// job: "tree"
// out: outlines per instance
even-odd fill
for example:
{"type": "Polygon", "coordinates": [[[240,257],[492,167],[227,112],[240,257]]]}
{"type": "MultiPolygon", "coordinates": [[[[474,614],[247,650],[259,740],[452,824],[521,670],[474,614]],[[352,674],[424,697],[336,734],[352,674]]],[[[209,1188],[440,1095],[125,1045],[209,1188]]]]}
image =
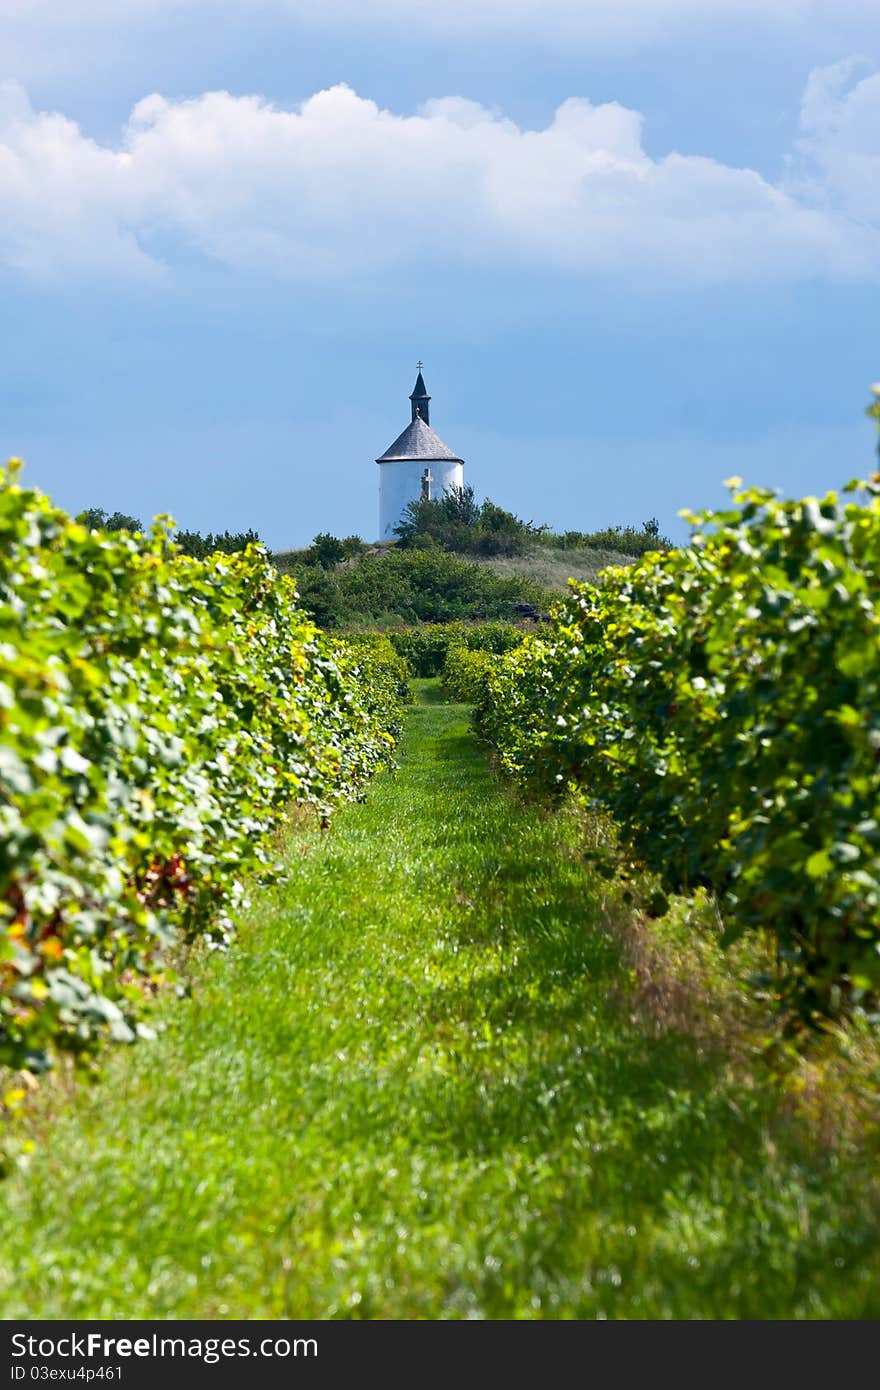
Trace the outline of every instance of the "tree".
{"type": "Polygon", "coordinates": [[[454,486],[446,490],[442,498],[437,500],[444,518],[454,525],[465,527],[479,526],[481,519],[482,509],[476,500],[474,490],[470,484],[460,487],[454,486]]]}
{"type": "Polygon", "coordinates": [[[117,511],[109,515],[103,508],[90,508],[79,513],[75,518],[77,522],[89,529],[111,531],[143,532],[145,528],[139,519],[117,511]]]}
{"type": "Polygon", "coordinates": [[[340,539],[329,533],[320,533],[314,537],[311,545],[305,553],[306,563],[319,565],[322,569],[332,569],[345,560],[363,552],[367,546],[359,536],[351,536],[340,539]]]}
{"type": "Polygon", "coordinates": [[[258,534],[252,529],[242,533],[208,533],[204,535],[197,531],[179,531],[175,537],[176,543],[183,554],[199,559],[215,553],[233,554],[246,549],[248,545],[262,543],[258,534]]]}
{"type": "Polygon", "coordinates": [[[468,486],[448,488],[442,497],[435,499],[418,499],[408,505],[395,532],[403,549],[437,549],[464,554],[491,555],[509,555],[521,553],[542,530],[487,499],[481,504],[476,501],[473,487],[468,486]]]}

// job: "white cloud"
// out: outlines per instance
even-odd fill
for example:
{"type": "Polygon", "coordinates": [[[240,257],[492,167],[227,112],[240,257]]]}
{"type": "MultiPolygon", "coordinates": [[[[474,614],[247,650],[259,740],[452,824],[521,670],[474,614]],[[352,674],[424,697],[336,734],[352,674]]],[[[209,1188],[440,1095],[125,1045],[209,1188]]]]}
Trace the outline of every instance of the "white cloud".
{"type": "Polygon", "coordinates": [[[15,82],[0,83],[0,201],[4,210],[0,225],[0,265],[39,276],[69,269],[107,274],[158,274],[161,268],[140,249],[137,240],[138,212],[137,173],[127,152],[107,149],[84,137],[77,124],[56,113],[34,113],[23,88],[15,82]]]}
{"type": "Polygon", "coordinates": [[[799,146],[810,168],[805,187],[812,186],[816,201],[842,210],[849,216],[875,226],[880,223],[880,73],[871,71],[871,65],[865,58],[851,57],[839,63],[814,70],[807,83],[801,109],[801,126],[805,134],[799,146]],[[856,81],[859,73],[866,74],[856,81]]]}
{"type": "Polygon", "coordinates": [[[763,275],[880,277],[880,233],[875,212],[858,201],[845,160],[877,160],[870,119],[877,78],[867,78],[847,95],[815,75],[804,99],[815,178],[806,195],[776,187],[752,171],[677,153],[653,160],[643,151],[641,114],[612,102],[597,106],[582,98],[567,99],[544,130],[528,130],[461,97],[432,100],[416,115],[396,115],[341,85],[318,93],[294,110],[282,110],[260,99],[215,92],[184,102],[152,95],[137,104],[117,149],[98,145],[61,115],[33,112],[19,86],[0,88],[0,263],[34,274],[77,271],[140,274],[159,268],[155,246],[178,242],[226,265],[300,277],[346,277],[424,259],[597,273],[731,280],[763,275]],[[819,206],[814,187],[821,178],[827,205],[819,206]]]}

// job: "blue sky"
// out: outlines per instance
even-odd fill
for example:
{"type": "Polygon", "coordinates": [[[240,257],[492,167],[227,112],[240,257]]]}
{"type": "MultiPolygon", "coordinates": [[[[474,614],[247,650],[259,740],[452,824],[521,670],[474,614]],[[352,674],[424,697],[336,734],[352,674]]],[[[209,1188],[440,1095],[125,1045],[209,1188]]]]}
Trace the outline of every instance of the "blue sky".
{"type": "Polygon", "coordinates": [[[821,492],[873,467],[873,437],[862,412],[880,365],[880,6],[869,0],[518,0],[447,0],[434,8],[389,0],[212,0],[4,0],[0,17],[0,302],[0,453],[24,455],[28,477],[66,507],[172,513],[183,527],[256,530],[275,548],[306,543],[318,530],[376,535],[377,469],[373,461],[405,425],[417,358],[424,359],[434,427],[460,453],[474,488],[535,521],[583,529],[656,517],[679,536],[678,508],[719,505],[730,473],[793,493],[821,492]]]}

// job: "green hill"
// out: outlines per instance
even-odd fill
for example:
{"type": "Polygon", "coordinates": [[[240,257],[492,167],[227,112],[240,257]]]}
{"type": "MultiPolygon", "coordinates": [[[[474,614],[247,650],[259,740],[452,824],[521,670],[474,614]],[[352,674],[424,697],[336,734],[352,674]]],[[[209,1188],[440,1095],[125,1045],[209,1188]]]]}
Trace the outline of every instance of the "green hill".
{"type": "Polygon", "coordinates": [[[534,544],[525,554],[512,556],[478,557],[476,561],[501,578],[524,578],[554,594],[565,593],[569,579],[595,582],[603,569],[612,566],[630,565],[636,557],[610,549],[581,547],[564,549],[549,545],[534,544]]]}
{"type": "Polygon", "coordinates": [[[582,547],[565,550],[535,542],[522,554],[510,556],[467,556],[435,549],[404,549],[394,544],[370,547],[363,545],[358,553],[351,542],[336,542],[337,547],[348,545],[349,553],[338,556],[332,545],[320,545],[316,537],[316,544],[304,550],[279,552],[273,558],[280,571],[294,576],[304,605],[323,628],[390,627],[417,622],[438,622],[516,618],[516,603],[528,603],[545,612],[565,589],[569,578],[594,580],[606,565],[631,563],[633,558],[615,551],[582,547]]]}

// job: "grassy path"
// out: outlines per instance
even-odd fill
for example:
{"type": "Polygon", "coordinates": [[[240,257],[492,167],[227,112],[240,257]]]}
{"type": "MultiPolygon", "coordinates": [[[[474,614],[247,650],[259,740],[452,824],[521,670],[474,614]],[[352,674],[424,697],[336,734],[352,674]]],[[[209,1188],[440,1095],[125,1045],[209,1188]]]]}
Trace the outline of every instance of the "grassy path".
{"type": "Polygon", "coordinates": [[[500,794],[467,730],[466,710],[437,703],[437,689],[426,684],[411,717],[398,774],[382,774],[365,804],[343,811],[330,834],[292,837],[290,884],[263,900],[233,953],[201,964],[192,1000],[168,1002],[161,1039],[111,1058],[105,1080],[65,1102],[27,1170],[0,1184],[0,1314],[5,1317],[525,1317],[856,1316],[880,1313],[876,1230],[854,1173],[835,1160],[807,1159],[773,1129],[768,1089],[733,1082],[723,1058],[707,1058],[686,1038],[649,1039],[620,1004],[626,974],[597,922],[596,891],[566,839],[571,827],[542,819],[500,794]]]}

